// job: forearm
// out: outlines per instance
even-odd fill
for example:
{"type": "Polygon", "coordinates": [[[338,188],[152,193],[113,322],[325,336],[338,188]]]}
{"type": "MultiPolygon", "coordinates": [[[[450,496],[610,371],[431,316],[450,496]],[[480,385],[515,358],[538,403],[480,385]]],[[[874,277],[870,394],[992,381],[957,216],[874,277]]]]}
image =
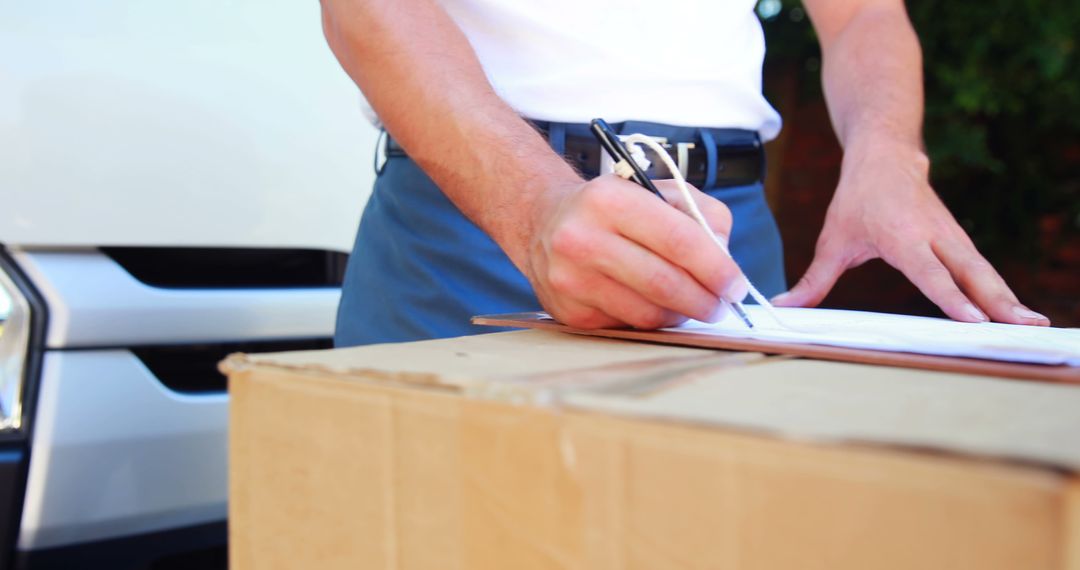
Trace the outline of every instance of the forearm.
{"type": "Polygon", "coordinates": [[[494,238],[521,269],[526,247],[533,231],[531,214],[537,203],[549,195],[582,182],[566,162],[554,153],[540,135],[497,96],[489,83],[469,43],[445,11],[433,0],[323,0],[323,26],[329,44],[348,74],[356,82],[390,133],[450,198],[470,218],[494,238]]]}
{"type": "Polygon", "coordinates": [[[915,152],[922,148],[923,92],[921,52],[917,38],[901,2],[871,5],[855,10],[849,19],[832,29],[819,30],[823,46],[823,83],[830,114],[837,135],[845,150],[865,144],[869,145],[881,143],[906,147],[915,152]]]}
{"type": "Polygon", "coordinates": [[[798,284],[775,302],[789,306],[812,306],[821,302],[843,271],[879,256],[900,271],[951,318],[971,322],[994,321],[1019,324],[1047,325],[1050,321],[1022,305],[1003,280],[985,260],[933,190],[928,180],[929,162],[922,147],[923,94],[920,47],[901,0],[804,0],[821,42],[824,56],[823,79],[830,114],[844,151],[841,177],[816,247],[814,260],[798,284]]]}

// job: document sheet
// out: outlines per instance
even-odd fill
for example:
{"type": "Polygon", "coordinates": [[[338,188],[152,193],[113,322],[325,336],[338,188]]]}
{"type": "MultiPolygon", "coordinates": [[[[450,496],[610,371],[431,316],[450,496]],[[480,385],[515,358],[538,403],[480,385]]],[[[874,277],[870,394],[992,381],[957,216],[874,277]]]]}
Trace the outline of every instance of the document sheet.
{"type": "Polygon", "coordinates": [[[964,323],[946,319],[845,310],[790,308],[776,308],[779,323],[760,305],[744,305],[754,326],[751,330],[736,316],[730,313],[719,323],[706,323],[692,320],[670,330],[736,338],[747,338],[768,341],[822,345],[935,355],[954,356],[1038,364],[1080,366],[1080,329],[1051,328],[990,323],[964,323]]]}

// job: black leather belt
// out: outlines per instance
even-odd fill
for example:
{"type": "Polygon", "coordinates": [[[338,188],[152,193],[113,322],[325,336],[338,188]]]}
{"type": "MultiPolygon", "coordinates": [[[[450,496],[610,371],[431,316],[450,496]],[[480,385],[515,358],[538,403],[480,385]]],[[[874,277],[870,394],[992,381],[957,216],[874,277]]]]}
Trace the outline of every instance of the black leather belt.
{"type": "MultiPolygon", "coordinates": [[[[765,165],[764,153],[760,140],[755,133],[747,132],[743,142],[715,144],[716,164],[713,188],[721,188],[754,184],[763,181],[765,165]]],[[[704,189],[707,182],[709,153],[701,139],[691,140],[670,140],[657,138],[679,165],[689,183],[700,189],[704,189]]],[[[564,156],[586,179],[599,176],[603,150],[594,137],[566,134],[564,156]]],[[[646,173],[651,179],[669,179],[674,177],[660,159],[647,147],[641,146],[651,164],[646,173]]],[[[405,151],[392,137],[386,136],[386,156],[405,156],[405,151]]],[[[537,128],[545,136],[549,134],[544,125],[537,128]]]]}
{"type": "MultiPolygon", "coordinates": [[[[764,154],[759,142],[745,145],[717,145],[715,180],[712,187],[729,187],[753,184],[762,180],[764,168],[764,154]]],[[[708,154],[701,141],[672,141],[660,140],[662,144],[679,166],[687,181],[699,189],[704,188],[707,182],[708,154]],[[681,153],[679,145],[686,145],[681,153]]],[[[567,135],[564,155],[587,179],[599,175],[602,150],[595,138],[567,135]]],[[[652,179],[669,179],[674,177],[667,167],[652,150],[641,145],[651,166],[644,172],[652,179]]]]}

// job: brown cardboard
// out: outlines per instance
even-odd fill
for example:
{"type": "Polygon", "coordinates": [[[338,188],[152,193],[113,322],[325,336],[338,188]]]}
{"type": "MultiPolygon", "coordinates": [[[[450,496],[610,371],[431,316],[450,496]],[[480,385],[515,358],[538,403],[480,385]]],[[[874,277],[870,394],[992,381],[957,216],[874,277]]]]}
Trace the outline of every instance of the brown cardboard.
{"type": "Polygon", "coordinates": [[[747,569],[946,568],[1077,570],[1080,496],[1074,459],[1080,416],[1049,421],[1037,415],[1061,415],[1046,402],[1069,401],[1076,388],[918,371],[900,371],[881,384],[872,372],[889,369],[624,343],[534,331],[344,350],[233,358],[224,365],[230,374],[230,555],[232,568],[540,569],[733,568],[747,569]],[[775,393],[777,405],[794,398],[826,415],[854,404],[880,408],[887,424],[890,405],[905,407],[916,430],[887,430],[853,414],[851,426],[838,419],[830,437],[805,441],[805,425],[764,414],[757,424],[739,415],[740,405],[717,406],[716,418],[695,413],[680,419],[679,396],[733,399],[752,409],[775,393]],[[934,382],[942,384],[941,396],[982,433],[958,438],[944,413],[920,408],[920,395],[934,382]],[[970,399],[991,392],[990,406],[1009,398],[1021,410],[994,433],[993,422],[979,422],[970,399]],[[609,383],[609,379],[634,376],[663,378],[642,392],[640,382],[609,383]],[[840,385],[851,395],[839,405],[822,395],[840,385]],[[881,398],[880,391],[907,379],[910,385],[881,398]],[[1016,433],[1039,437],[1038,446],[1014,440],[1016,433]],[[801,375],[805,385],[784,382],[801,375]]]}

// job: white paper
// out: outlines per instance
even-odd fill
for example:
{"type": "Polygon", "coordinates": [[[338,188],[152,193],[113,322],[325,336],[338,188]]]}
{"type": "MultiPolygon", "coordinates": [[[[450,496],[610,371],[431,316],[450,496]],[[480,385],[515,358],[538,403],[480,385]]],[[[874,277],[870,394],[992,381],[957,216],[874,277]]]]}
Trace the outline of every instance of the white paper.
{"type": "Polygon", "coordinates": [[[867,312],[823,309],[775,308],[784,326],[777,324],[761,306],[744,305],[748,315],[755,326],[751,330],[736,316],[730,313],[721,321],[714,324],[692,321],[670,330],[729,337],[792,343],[801,343],[936,355],[954,356],[1039,364],[1080,366],[1080,329],[1051,328],[991,323],[965,323],[945,319],[867,312]]]}

